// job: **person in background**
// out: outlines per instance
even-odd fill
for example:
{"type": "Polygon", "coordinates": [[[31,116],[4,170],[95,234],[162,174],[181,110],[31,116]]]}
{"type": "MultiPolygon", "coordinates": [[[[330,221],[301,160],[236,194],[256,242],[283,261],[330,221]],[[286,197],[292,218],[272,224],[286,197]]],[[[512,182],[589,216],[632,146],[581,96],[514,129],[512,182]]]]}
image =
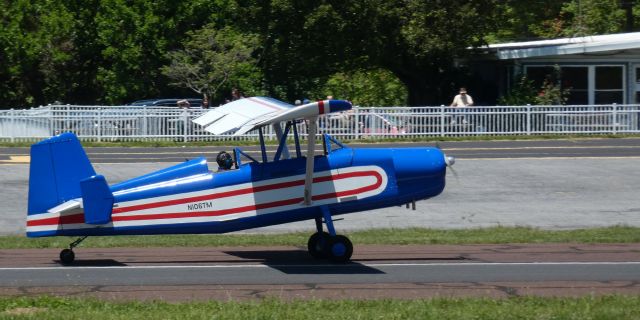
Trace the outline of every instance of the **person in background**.
{"type": "MultiPolygon", "coordinates": [[[[467,94],[467,91],[465,87],[461,87],[459,91],[459,94],[455,96],[451,104],[452,107],[461,108],[470,107],[468,106],[473,106],[474,102],[471,96],[467,94]]],[[[457,123],[457,119],[455,119],[459,117],[453,117],[451,124],[455,124],[457,123]]],[[[465,117],[463,117],[462,122],[463,124],[467,124],[468,122],[465,117]]],[[[461,109],[463,110],[459,110],[460,112],[464,112],[465,110],[461,109]]]]}
{"type": "Polygon", "coordinates": [[[209,103],[207,95],[204,95],[202,103],[202,108],[204,109],[208,109],[209,107],[209,103]]]}
{"type": "Polygon", "coordinates": [[[190,107],[190,103],[185,99],[177,101],[177,105],[179,108],[188,109],[190,107]]]}
{"type": "Polygon", "coordinates": [[[459,94],[455,96],[452,103],[451,102],[451,106],[456,107],[462,107],[473,106],[474,102],[471,96],[467,94],[467,91],[465,87],[461,87],[459,91],[459,94]]]}
{"type": "Polygon", "coordinates": [[[236,88],[233,88],[231,92],[231,101],[239,100],[240,99],[244,98],[244,97],[240,91],[236,88]]]}

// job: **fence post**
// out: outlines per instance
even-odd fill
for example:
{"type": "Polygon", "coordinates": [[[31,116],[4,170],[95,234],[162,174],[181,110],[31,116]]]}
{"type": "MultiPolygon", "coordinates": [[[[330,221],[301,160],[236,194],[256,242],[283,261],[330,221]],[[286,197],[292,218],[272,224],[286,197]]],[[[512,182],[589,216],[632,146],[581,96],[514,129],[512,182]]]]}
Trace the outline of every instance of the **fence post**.
{"type": "Polygon", "coordinates": [[[617,118],[618,108],[617,103],[613,103],[612,123],[612,132],[613,134],[617,134],[618,120],[617,122],[618,116],[617,118]]]}
{"type": "Polygon", "coordinates": [[[355,134],[354,139],[356,140],[360,139],[360,131],[359,118],[360,120],[359,113],[359,107],[356,107],[354,113],[353,124],[355,132],[355,134]]]}
{"type": "Polygon", "coordinates": [[[188,121],[188,113],[186,109],[183,109],[182,115],[183,117],[183,142],[187,142],[188,140],[187,134],[188,128],[187,129],[188,121]]]}
{"type": "MultiPolygon", "coordinates": [[[[140,133],[138,134],[145,136],[145,137],[149,135],[148,132],[148,111],[146,106],[144,106],[143,109],[143,118],[142,129],[140,133]]],[[[145,140],[147,140],[146,138],[145,140]]]]}
{"type": "Polygon", "coordinates": [[[12,107],[10,110],[10,124],[11,122],[10,129],[10,141],[13,143],[15,141],[15,137],[14,134],[16,131],[14,127],[15,125],[15,117],[14,110],[12,107]]]}
{"type": "Polygon", "coordinates": [[[445,107],[446,106],[442,105],[440,107],[440,136],[443,137],[445,136],[445,107]]]}
{"type": "Polygon", "coordinates": [[[97,131],[97,141],[100,142],[101,142],[102,130],[102,108],[98,108],[98,112],[97,131]]]}
{"type": "Polygon", "coordinates": [[[55,131],[55,122],[54,117],[55,115],[52,109],[50,107],[49,110],[50,116],[48,117],[49,119],[49,132],[50,134],[57,135],[55,131]]]}
{"type": "Polygon", "coordinates": [[[532,121],[531,113],[531,106],[532,105],[528,104],[526,106],[527,113],[526,114],[526,135],[531,135],[531,119],[532,121]]]}

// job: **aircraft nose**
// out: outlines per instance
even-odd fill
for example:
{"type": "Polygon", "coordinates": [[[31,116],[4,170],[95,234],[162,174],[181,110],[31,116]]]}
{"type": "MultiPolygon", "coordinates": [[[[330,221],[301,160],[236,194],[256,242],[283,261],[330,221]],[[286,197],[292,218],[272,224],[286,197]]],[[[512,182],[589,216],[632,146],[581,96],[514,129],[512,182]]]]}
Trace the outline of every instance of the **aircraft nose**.
{"type": "Polygon", "coordinates": [[[395,149],[393,158],[394,166],[396,173],[396,179],[399,181],[433,177],[439,177],[443,175],[449,162],[440,149],[428,147],[430,148],[409,148],[395,149]]]}

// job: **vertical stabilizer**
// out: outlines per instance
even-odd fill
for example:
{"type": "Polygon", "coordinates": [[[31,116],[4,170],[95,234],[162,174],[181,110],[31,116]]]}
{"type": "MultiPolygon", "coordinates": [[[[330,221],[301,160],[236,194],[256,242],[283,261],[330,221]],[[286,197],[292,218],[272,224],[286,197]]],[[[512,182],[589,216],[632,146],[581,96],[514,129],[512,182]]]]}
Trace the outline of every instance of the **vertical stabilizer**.
{"type": "Polygon", "coordinates": [[[96,173],[78,139],[73,133],[63,133],[35,144],[31,146],[31,156],[28,201],[28,215],[44,213],[49,209],[69,200],[82,197],[80,181],[92,176],[96,173]]]}

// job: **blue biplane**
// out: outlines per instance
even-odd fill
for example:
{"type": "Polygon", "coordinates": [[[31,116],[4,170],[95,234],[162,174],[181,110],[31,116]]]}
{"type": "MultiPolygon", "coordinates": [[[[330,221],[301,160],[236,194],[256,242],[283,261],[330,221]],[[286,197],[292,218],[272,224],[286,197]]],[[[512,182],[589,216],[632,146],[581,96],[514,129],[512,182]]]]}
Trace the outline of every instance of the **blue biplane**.
{"type": "Polygon", "coordinates": [[[348,237],[336,234],[332,217],[343,214],[406,204],[436,196],[444,190],[446,167],[453,164],[454,158],[445,156],[437,147],[353,149],[346,146],[327,134],[322,135],[324,154],[315,155],[318,116],[333,112],[342,112],[351,109],[351,103],[341,100],[326,100],[295,106],[265,97],[252,97],[234,101],[204,114],[193,121],[215,135],[240,135],[256,129],[260,138],[261,162],[239,149],[234,149],[234,157],[223,158],[219,165],[230,169],[214,172],[209,169],[206,158],[201,157],[113,185],[108,185],[105,177],[96,173],[74,133],[64,133],[32,145],[31,154],[27,231],[28,237],[75,236],[80,237],[59,253],[62,264],[70,264],[75,260],[74,248],[88,236],[169,234],[209,234],[229,232],[310,219],[314,219],[317,230],[308,240],[308,249],[311,256],[337,262],[349,261],[354,250],[348,237]],[[268,160],[262,128],[273,125],[279,144],[274,157],[268,160]],[[307,124],[306,154],[302,151],[298,131],[299,124],[307,124]],[[295,145],[295,150],[289,150],[288,144],[295,145]],[[290,133],[294,142],[287,142],[290,133]],[[323,222],[328,232],[323,231],[323,222]]]}

